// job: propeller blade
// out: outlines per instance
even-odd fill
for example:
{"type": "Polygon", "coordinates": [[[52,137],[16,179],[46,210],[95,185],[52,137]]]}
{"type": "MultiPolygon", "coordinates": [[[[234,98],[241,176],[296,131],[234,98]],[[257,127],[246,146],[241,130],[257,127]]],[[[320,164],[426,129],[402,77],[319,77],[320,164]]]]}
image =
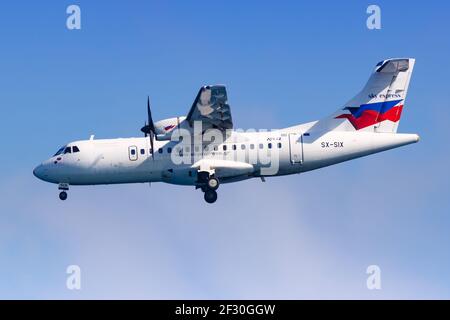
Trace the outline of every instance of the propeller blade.
{"type": "Polygon", "coordinates": [[[150,132],[149,136],[151,149],[152,157],[154,161],[154,149],[153,132],[150,132]]]}
{"type": "Polygon", "coordinates": [[[147,103],[148,122],[148,130],[150,142],[152,157],[154,161],[154,142],[155,130],[150,107],[150,101],[148,96],[147,103]]]}
{"type": "Polygon", "coordinates": [[[154,139],[158,140],[151,113],[149,96],[147,102],[147,111],[148,125],[146,121],[144,127],[141,128],[141,130],[145,135],[145,137],[149,136],[152,154],[152,158],[154,159],[154,139]]]}
{"type": "Polygon", "coordinates": [[[149,131],[153,131],[151,132],[155,133],[155,129],[151,113],[150,105],[150,101],[148,96],[147,105],[148,121],[149,127],[149,131]]]}

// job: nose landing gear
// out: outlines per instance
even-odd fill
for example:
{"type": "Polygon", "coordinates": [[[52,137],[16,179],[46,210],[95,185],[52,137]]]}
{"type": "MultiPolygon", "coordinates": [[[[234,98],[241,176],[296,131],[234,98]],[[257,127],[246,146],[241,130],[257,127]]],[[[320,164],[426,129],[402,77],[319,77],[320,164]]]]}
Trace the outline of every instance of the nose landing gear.
{"type": "Polygon", "coordinates": [[[64,201],[65,199],[66,201],[68,194],[67,196],[67,192],[63,191],[59,193],[59,196],[60,200],[64,201]]]}
{"type": "Polygon", "coordinates": [[[67,192],[69,189],[69,185],[66,183],[61,183],[58,185],[58,189],[61,190],[62,190],[59,194],[59,199],[63,201],[67,199],[68,196],[67,192]]]}

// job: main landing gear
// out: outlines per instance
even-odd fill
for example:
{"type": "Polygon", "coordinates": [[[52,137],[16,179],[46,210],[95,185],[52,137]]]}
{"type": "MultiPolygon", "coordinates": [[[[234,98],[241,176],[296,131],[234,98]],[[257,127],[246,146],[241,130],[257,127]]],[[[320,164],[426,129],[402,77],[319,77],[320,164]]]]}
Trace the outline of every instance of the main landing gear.
{"type": "Polygon", "coordinates": [[[207,182],[207,184],[208,188],[214,191],[218,189],[219,185],[219,183],[218,179],[214,177],[210,177],[207,182]]]}
{"type": "Polygon", "coordinates": [[[204,193],[204,198],[206,202],[211,204],[215,202],[216,202],[218,196],[216,191],[218,188],[220,184],[218,179],[212,175],[209,174],[209,172],[199,172],[198,175],[198,182],[201,188],[204,193]]]}
{"type": "Polygon", "coordinates": [[[207,189],[204,193],[204,198],[207,203],[214,203],[217,199],[218,196],[216,191],[211,189],[207,189]]]}
{"type": "Polygon", "coordinates": [[[59,191],[60,189],[61,191],[59,194],[59,198],[60,200],[65,201],[66,200],[68,196],[67,192],[69,189],[69,185],[66,183],[60,183],[58,187],[59,191]]]}

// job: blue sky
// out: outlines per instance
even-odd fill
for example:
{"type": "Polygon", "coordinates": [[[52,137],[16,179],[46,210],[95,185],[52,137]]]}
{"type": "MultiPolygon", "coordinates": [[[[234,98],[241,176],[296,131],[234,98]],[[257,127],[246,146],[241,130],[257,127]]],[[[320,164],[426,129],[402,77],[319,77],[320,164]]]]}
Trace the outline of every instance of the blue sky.
{"type": "Polygon", "coordinates": [[[448,2],[414,3],[406,1],[284,2],[232,1],[213,3],[177,1],[75,1],[17,1],[2,5],[0,12],[0,103],[3,118],[0,134],[2,150],[0,220],[0,298],[292,298],[450,298],[450,217],[448,150],[450,107],[448,2]],[[278,128],[313,120],[334,112],[363,86],[375,64],[386,57],[416,57],[416,64],[399,131],[420,134],[420,143],[306,174],[270,179],[264,184],[257,180],[222,186],[215,206],[205,205],[201,193],[190,188],[158,184],[71,188],[68,202],[59,202],[56,187],[33,178],[32,169],[66,142],[90,137],[136,137],[145,120],[146,95],[151,95],[154,118],[159,119],[186,114],[201,84],[226,83],[235,125],[241,128],[278,128]],[[67,265],[78,264],[82,271],[82,291],[72,291],[65,289],[67,265]],[[81,6],[82,30],[66,30],[66,7],[72,3],[81,6]],[[382,30],[366,29],[366,7],[372,3],[381,6],[382,30]],[[366,289],[366,267],[372,264],[381,266],[382,290],[366,289]]]}

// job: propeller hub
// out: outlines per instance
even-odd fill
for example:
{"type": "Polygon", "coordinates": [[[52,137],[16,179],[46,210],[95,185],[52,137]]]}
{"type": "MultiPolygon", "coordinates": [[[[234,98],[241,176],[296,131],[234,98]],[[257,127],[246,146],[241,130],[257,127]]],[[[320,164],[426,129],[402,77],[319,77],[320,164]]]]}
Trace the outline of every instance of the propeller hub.
{"type": "Polygon", "coordinates": [[[150,126],[148,125],[146,125],[141,128],[141,132],[143,132],[145,134],[150,134],[151,130],[150,131],[150,126]]]}

